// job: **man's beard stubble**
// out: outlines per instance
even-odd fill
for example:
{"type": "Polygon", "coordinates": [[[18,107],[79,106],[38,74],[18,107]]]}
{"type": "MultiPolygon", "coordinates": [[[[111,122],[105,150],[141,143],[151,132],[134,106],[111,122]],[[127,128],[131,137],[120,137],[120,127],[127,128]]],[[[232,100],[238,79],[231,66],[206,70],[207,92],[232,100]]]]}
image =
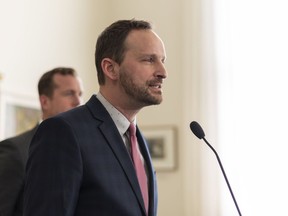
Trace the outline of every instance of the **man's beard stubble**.
{"type": "Polygon", "coordinates": [[[147,81],[145,86],[139,86],[135,84],[131,78],[125,71],[121,71],[120,74],[120,81],[121,85],[125,91],[127,95],[131,96],[133,98],[144,107],[144,106],[157,105],[161,103],[162,101],[162,96],[159,94],[157,95],[149,93],[149,84],[147,81]]]}

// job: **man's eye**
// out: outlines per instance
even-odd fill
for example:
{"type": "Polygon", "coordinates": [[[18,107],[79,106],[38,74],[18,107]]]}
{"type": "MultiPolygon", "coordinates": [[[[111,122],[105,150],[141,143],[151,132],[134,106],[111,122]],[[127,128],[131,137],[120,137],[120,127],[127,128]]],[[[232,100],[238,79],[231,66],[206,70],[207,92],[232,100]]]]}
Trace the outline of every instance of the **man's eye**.
{"type": "Polygon", "coordinates": [[[154,59],[152,57],[150,58],[145,59],[145,61],[152,63],[154,62],[154,59]]]}
{"type": "Polygon", "coordinates": [[[74,92],[70,91],[66,92],[65,91],[64,95],[69,96],[75,95],[74,94],[74,92]]]}

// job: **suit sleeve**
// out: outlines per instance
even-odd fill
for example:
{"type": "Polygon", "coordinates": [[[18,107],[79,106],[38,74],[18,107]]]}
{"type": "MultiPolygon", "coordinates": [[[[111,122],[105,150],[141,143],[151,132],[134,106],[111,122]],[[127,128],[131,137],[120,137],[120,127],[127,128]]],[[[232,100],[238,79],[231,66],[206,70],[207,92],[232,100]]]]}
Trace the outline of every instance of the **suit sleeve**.
{"type": "Polygon", "coordinates": [[[26,169],[27,175],[24,194],[24,216],[70,216],[74,215],[75,207],[77,203],[80,184],[82,177],[82,164],[80,151],[77,142],[76,137],[69,125],[59,118],[51,118],[41,123],[31,143],[27,165],[26,169]]]}
{"type": "Polygon", "coordinates": [[[23,186],[24,166],[19,152],[15,145],[8,139],[0,142],[0,215],[12,215],[15,208],[16,203],[23,186]]]}

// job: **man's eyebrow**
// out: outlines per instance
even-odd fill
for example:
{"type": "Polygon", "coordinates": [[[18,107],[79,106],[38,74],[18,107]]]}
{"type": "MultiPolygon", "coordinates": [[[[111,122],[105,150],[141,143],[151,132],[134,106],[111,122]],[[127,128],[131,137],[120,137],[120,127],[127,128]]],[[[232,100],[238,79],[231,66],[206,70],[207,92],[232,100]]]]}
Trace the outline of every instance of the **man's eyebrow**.
{"type": "Polygon", "coordinates": [[[152,57],[162,59],[166,59],[166,56],[162,56],[152,53],[139,53],[139,56],[148,57],[152,57]]]}

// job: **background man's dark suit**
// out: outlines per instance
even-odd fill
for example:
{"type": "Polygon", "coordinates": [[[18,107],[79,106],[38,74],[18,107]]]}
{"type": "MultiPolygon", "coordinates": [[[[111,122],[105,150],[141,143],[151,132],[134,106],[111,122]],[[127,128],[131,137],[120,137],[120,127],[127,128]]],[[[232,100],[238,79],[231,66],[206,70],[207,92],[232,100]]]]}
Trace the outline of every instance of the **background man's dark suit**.
{"type": "MultiPolygon", "coordinates": [[[[30,154],[27,165],[27,180],[25,188],[24,213],[25,216],[92,216],[98,215],[105,216],[142,216],[146,215],[144,205],[133,164],[121,137],[111,117],[99,100],[93,95],[90,100],[83,106],[51,118],[42,122],[32,141],[30,149],[30,154]]],[[[156,216],[157,202],[157,190],[155,173],[152,167],[151,160],[146,143],[137,127],[137,136],[140,147],[147,166],[149,181],[149,216],[156,216]]]]}
{"type": "Polygon", "coordinates": [[[9,138],[0,142],[0,199],[0,216],[5,216],[9,215],[15,216],[22,215],[23,205],[23,190],[24,180],[25,166],[27,161],[29,145],[34,134],[37,128],[37,126],[32,129],[15,137],[9,138]],[[9,189],[7,192],[7,187],[9,189]]]}

